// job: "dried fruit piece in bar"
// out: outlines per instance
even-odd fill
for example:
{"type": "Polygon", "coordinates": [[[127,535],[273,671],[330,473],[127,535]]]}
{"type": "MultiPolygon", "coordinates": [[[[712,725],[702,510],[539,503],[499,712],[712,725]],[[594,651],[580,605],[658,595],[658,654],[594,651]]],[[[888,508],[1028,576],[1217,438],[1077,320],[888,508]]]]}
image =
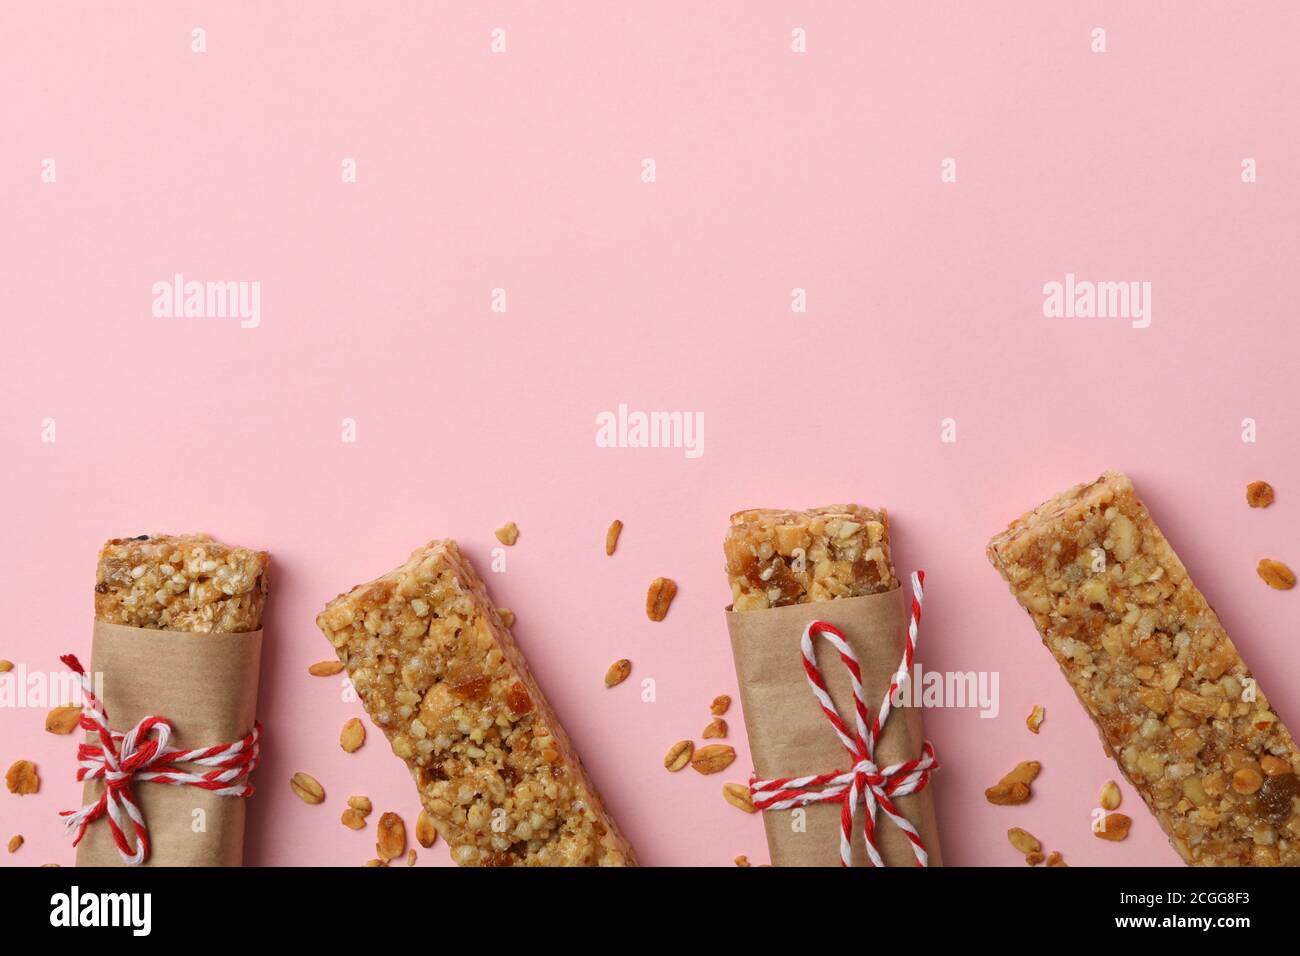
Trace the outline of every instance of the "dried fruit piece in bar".
{"type": "MultiPolygon", "coordinates": [[[[1177,852],[1192,865],[1300,865],[1300,753],[1213,611],[1124,475],[1111,471],[1092,484],[1076,486],[1016,520],[989,544],[989,556],[1026,610],[1130,783],[1155,815],[1177,852]]],[[[1120,839],[1123,815],[1111,813],[1104,837],[1120,839]]]]}
{"type": "Polygon", "coordinates": [[[573,747],[498,614],[484,586],[453,541],[433,541],[393,571],[330,602],[316,622],[335,647],[368,713],[412,772],[425,810],[449,845],[457,864],[490,866],[635,865],[634,853],[608,813],[573,747]]]}
{"type": "Polygon", "coordinates": [[[268,589],[268,554],[223,544],[203,534],[174,536],[164,535],[109,540],[99,553],[95,590],[96,620],[135,627],[206,633],[244,633],[259,630],[268,589]]]}
{"type": "Polygon", "coordinates": [[[850,504],[795,511],[756,509],[734,513],[724,543],[727,571],[733,594],[733,610],[741,611],[859,596],[892,590],[898,585],[890,555],[887,514],[883,509],[878,511],[850,504]]]}

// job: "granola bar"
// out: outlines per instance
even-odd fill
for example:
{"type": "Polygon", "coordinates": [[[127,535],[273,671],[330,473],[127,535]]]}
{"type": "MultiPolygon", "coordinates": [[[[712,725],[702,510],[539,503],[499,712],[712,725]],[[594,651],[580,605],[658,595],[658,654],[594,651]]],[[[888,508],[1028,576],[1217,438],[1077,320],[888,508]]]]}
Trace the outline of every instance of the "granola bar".
{"type": "Polygon", "coordinates": [[[244,633],[259,630],[268,589],[268,553],[224,545],[205,534],[191,535],[149,535],[108,541],[99,552],[95,592],[96,619],[105,622],[143,628],[208,633],[244,633]]]}
{"type": "Polygon", "coordinates": [[[887,513],[883,509],[878,511],[850,504],[829,506],[803,511],[756,509],[734,513],[724,541],[727,571],[733,595],[733,610],[741,611],[859,596],[892,590],[898,585],[890,555],[887,513]]]}
{"type": "Polygon", "coordinates": [[[1105,745],[1158,820],[1181,857],[1191,865],[1300,865],[1300,757],[1293,739],[1263,695],[1217,617],[1136,494],[1128,476],[1111,471],[1092,484],[1074,487],[1020,518],[989,543],[988,555],[1034,620],[1045,643],[1096,724],[1105,745]]]}
{"type": "Polygon", "coordinates": [[[504,866],[635,865],[633,852],[606,810],[571,743],[530,672],[480,579],[452,541],[432,541],[397,569],[330,602],[316,621],[335,647],[367,712],[411,770],[423,805],[460,865],[504,866]]]}

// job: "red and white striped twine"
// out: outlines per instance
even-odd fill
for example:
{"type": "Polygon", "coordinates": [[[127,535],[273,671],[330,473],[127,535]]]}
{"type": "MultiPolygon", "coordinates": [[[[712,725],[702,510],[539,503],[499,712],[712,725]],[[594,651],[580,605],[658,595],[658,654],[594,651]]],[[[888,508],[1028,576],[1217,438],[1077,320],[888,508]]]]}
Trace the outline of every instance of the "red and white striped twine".
{"type": "Polygon", "coordinates": [[[149,856],[149,836],[144,817],[131,792],[131,780],[205,789],[219,796],[248,797],[255,791],[246,778],[259,763],[262,724],[256,721],[251,732],[239,741],[194,750],[180,750],[167,747],[172,727],[163,716],[147,716],[125,734],[111,730],[102,702],[95,695],[92,682],[75,656],[66,654],[59,659],[80,677],[85,701],[80,722],[82,729],[99,733],[100,745],[82,743],[78,749],[77,780],[104,779],[105,788],[99,799],[76,810],[61,811],[69,834],[75,833],[74,846],[81,840],[90,824],[105,815],[122,861],[134,865],[142,862],[149,856]],[[183,771],[174,766],[180,762],[210,768],[200,773],[183,771]],[[132,850],[125,831],[128,819],[134,831],[136,846],[132,850]]]}
{"type": "Polygon", "coordinates": [[[917,641],[923,596],[924,571],[912,574],[913,598],[904,654],[876,716],[869,726],[860,668],[855,654],[839,629],[824,621],[812,621],[804,630],[800,644],[803,667],[814,695],[852,760],[851,770],[763,781],[751,776],[750,791],[755,807],[761,810],[784,810],[816,803],[841,803],[840,865],[851,866],[851,841],[854,817],[860,800],[865,803],[863,826],[867,854],[873,866],[884,866],[875,841],[877,811],[881,808],[909,840],[917,866],[928,866],[928,853],[914,825],[898,810],[891,798],[919,792],[928,784],[930,773],[940,768],[932,744],[925,740],[920,757],[881,768],[874,762],[874,750],[892,710],[892,699],[901,682],[909,678],[917,641]],[[814,640],[817,636],[826,639],[837,651],[851,678],[855,712],[855,729],[852,733],[836,710],[815,659],[814,640]]]}

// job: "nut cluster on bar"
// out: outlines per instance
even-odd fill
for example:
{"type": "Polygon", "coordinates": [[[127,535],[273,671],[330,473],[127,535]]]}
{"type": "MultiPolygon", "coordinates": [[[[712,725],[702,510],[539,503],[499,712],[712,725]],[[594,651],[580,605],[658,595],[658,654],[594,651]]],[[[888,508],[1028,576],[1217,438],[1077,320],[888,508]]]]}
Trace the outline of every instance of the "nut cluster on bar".
{"type": "Polygon", "coordinates": [[[453,860],[460,865],[496,866],[635,865],[632,850],[611,819],[568,738],[535,681],[481,581],[453,541],[435,541],[416,551],[401,567],[330,602],[316,621],[336,649],[367,712],[412,772],[425,809],[450,847],[453,860]]]}
{"type": "Polygon", "coordinates": [[[1075,487],[1026,514],[989,543],[989,556],[1030,616],[1126,777],[1146,802],[1184,860],[1195,865],[1300,865],[1300,753],[1206,600],[1122,473],[1106,473],[1095,483],[1075,487]]]}
{"type": "Polygon", "coordinates": [[[898,585],[890,555],[887,512],[848,504],[798,511],[755,509],[734,513],[723,544],[735,612],[861,596],[892,590],[898,585]]]}
{"type": "Polygon", "coordinates": [[[108,540],[99,553],[95,590],[95,618],[105,622],[143,628],[204,633],[242,633],[260,630],[268,588],[268,553],[224,545],[206,535],[160,535],[108,540]]]}

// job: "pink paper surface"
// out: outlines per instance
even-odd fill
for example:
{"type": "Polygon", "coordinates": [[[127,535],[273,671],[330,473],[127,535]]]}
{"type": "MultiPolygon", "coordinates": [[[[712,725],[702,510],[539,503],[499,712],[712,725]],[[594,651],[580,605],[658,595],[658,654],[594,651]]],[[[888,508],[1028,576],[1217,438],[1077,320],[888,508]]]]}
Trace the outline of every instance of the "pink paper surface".
{"type": "MultiPolygon", "coordinates": [[[[739,711],[728,715],[740,759],[719,777],[664,773],[663,751],[707,725],[711,698],[736,691],[725,627],[721,540],[730,511],[854,500],[890,508],[900,570],[929,572],[920,659],[927,669],[1000,673],[1000,716],[932,709],[925,724],[943,762],[935,790],[947,865],[1022,865],[1004,831],[1021,825],[1076,865],[1176,864],[1163,835],[1125,784],[1133,835],[1118,846],[1091,837],[1088,813],[1114,768],[1034,630],[982,553],[988,538],[1044,497],[1110,468],[1126,469],[1286,721],[1300,730],[1300,671],[1294,667],[1296,594],[1265,589],[1253,569],[1265,554],[1298,564],[1295,292],[1300,156],[1295,4],[818,4],[390,3],[98,5],[42,2],[0,6],[0,252],[5,288],[0,411],[6,546],[0,550],[1,658],[48,672],[60,653],[89,651],[95,550],[108,536],[199,530],[274,554],[259,709],[269,737],[248,822],[248,864],[357,865],[372,856],[378,813],[396,810],[414,827],[416,790],[377,732],[352,756],[338,749],[338,728],[362,708],[306,666],[333,655],[312,619],[330,597],[391,568],[432,536],[457,537],[517,621],[516,637],[644,863],[702,865],[766,859],[761,823],[724,803],[719,786],[749,773],[739,711]],[[1065,278],[1152,282],[1152,323],[1043,317],[1043,284],[1065,278]],[[261,321],[155,318],[152,285],[174,276],[261,283],[261,321]],[[596,447],[595,416],[619,407],[704,413],[705,452],[596,447]],[[1023,758],[1043,761],[1033,801],[1019,809],[988,806],[982,791],[1023,758]],[[681,585],[664,623],[644,618],[644,589],[659,574],[681,585]],[[513,519],[522,532],[504,573],[489,573],[494,528],[513,519]],[[350,793],[375,801],[371,826],[353,833],[337,820],[350,793]],[[287,785],[295,770],[314,774],[328,791],[324,805],[304,806],[287,785]],[[1265,512],[1246,509],[1243,486],[1256,477],[1274,482],[1279,502],[1265,512]],[[634,661],[631,680],[607,691],[601,677],[617,657],[634,661]],[[604,556],[604,529],[615,516],[626,524],[616,557],[604,556]],[[1035,702],[1048,709],[1037,738],[1022,723],[1035,702]],[[790,311],[793,288],[807,289],[807,313],[790,311]],[[1093,28],[1105,27],[1107,52],[1090,52],[1093,28]],[[791,52],[792,29],[806,29],[807,53],[791,52]],[[207,53],[191,53],[193,28],[206,30],[207,53]],[[1257,420],[1258,442],[1242,442],[1242,419],[1257,420]],[[492,289],[506,289],[508,312],[492,312],[492,289]],[[1244,158],[1257,160],[1258,182],[1242,183],[1244,158]],[[356,420],[357,442],[341,442],[342,419],[356,420]],[[956,159],[957,182],[941,182],[944,157],[956,159]],[[956,419],[956,443],[940,441],[943,419],[956,419]],[[57,183],[41,182],[44,159],[56,160],[57,183]],[[655,159],[657,182],[642,182],[642,159],[655,159]],[[350,156],[359,181],[340,181],[350,156]]],[[[0,765],[32,758],[43,777],[39,795],[0,794],[0,835],[27,838],[3,866],[73,861],[55,812],[75,805],[74,740],[43,732],[44,706],[0,710],[0,765]]],[[[442,845],[420,853],[420,865],[449,863],[442,845]]]]}

